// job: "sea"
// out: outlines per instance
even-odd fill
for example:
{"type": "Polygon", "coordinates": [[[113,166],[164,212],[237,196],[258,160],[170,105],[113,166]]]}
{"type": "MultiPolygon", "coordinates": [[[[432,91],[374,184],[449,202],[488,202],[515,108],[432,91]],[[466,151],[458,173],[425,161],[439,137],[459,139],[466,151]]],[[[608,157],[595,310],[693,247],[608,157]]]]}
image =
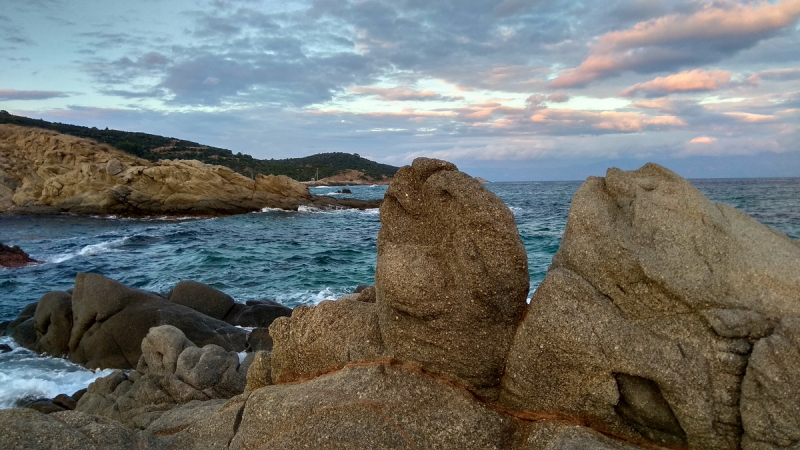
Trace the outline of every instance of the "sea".
{"type": "MultiPolygon", "coordinates": [[[[206,283],[231,295],[238,302],[254,299],[270,299],[288,306],[312,305],[350,293],[360,284],[373,285],[376,260],[376,240],[380,225],[379,210],[325,210],[303,207],[296,211],[266,210],[255,213],[217,218],[150,218],[90,217],[69,215],[0,217],[0,243],[17,245],[43,264],[14,269],[0,269],[0,321],[13,319],[25,305],[36,301],[48,291],[71,289],[77,272],[98,273],[139,289],[166,293],[180,280],[193,280],[206,283]]],[[[572,197],[581,181],[547,182],[489,183],[485,186],[499,196],[512,211],[528,254],[531,291],[529,298],[542,281],[563,234],[572,197]]],[[[59,358],[41,356],[18,346],[9,337],[0,337],[1,341],[14,349],[0,355],[0,408],[10,408],[27,399],[73,393],[111,371],[90,371],[59,358]]],[[[800,239],[800,178],[779,179],[711,179],[690,181],[714,202],[729,204],[795,239],[800,239]]],[[[350,186],[351,194],[338,193],[343,187],[312,187],[313,194],[366,199],[382,198],[387,186],[350,186]]]]}

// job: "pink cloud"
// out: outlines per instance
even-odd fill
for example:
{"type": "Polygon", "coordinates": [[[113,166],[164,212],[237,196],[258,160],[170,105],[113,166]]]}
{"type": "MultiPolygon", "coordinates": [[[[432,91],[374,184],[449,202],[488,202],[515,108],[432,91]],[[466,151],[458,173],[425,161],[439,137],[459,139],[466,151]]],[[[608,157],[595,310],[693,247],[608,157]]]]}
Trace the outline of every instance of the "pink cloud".
{"type": "Polygon", "coordinates": [[[464,99],[460,96],[452,97],[442,95],[430,90],[425,90],[419,91],[411,89],[398,87],[392,88],[387,88],[364,86],[359,86],[348,89],[351,92],[358,94],[374,96],[386,101],[411,101],[434,100],[455,100],[464,99]]]}
{"type": "Polygon", "coordinates": [[[620,95],[627,96],[635,95],[639,93],[663,95],[676,92],[705,91],[717,90],[720,85],[724,85],[730,82],[731,72],[718,70],[714,71],[706,71],[702,69],[696,69],[691,71],[686,71],[664,77],[659,77],[647,82],[637,84],[621,92],[620,95]]]}
{"type": "Polygon", "coordinates": [[[774,122],[778,120],[778,117],[771,115],[766,115],[750,113],[740,112],[730,112],[726,113],[723,113],[741,122],[748,123],[759,123],[774,122]]]}
{"type": "Polygon", "coordinates": [[[749,3],[745,5],[722,3],[727,7],[710,6],[692,14],[672,14],[640,23],[627,30],[610,32],[600,37],[592,47],[589,55],[578,68],[569,71],[550,82],[552,87],[559,88],[584,85],[589,82],[610,76],[620,71],[636,69],[646,69],[660,63],[668,62],[677,63],[682,60],[675,55],[684,52],[694,52],[689,59],[697,59],[704,46],[699,44],[714,44],[727,50],[714,50],[728,53],[748,47],[769,36],[771,32],[793,25],[800,16],[800,0],[786,0],[773,5],[764,1],[749,3]]]}
{"type": "Polygon", "coordinates": [[[631,106],[644,109],[651,109],[658,110],[662,112],[667,112],[672,113],[677,112],[677,108],[673,100],[664,97],[650,100],[646,100],[635,103],[634,102],[631,106]]]}
{"type": "Polygon", "coordinates": [[[656,116],[632,112],[604,111],[600,112],[558,109],[542,109],[531,116],[529,120],[535,123],[555,125],[557,124],[571,126],[578,128],[585,127],[597,130],[623,132],[641,132],[648,128],[677,127],[688,125],[678,117],[666,115],[656,116]]]}
{"type": "Polygon", "coordinates": [[[717,139],[712,137],[704,136],[700,137],[698,137],[693,139],[688,142],[691,144],[709,144],[716,143],[717,139]]]}

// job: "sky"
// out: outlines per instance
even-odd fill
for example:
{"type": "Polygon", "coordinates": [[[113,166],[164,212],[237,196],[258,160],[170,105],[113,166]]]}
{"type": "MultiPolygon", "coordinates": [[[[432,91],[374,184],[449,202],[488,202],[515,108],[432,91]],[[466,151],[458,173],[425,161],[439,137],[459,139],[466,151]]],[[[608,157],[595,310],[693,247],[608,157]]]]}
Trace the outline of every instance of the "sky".
{"type": "Polygon", "coordinates": [[[763,1],[647,0],[548,1],[544,0],[149,0],[2,0],[0,11],[0,108],[14,114],[58,122],[171,136],[248,154],[261,159],[298,157],[325,152],[356,153],[382,163],[404,166],[420,155],[449,160],[465,172],[494,181],[575,180],[604,173],[608,166],[631,170],[653,161],[691,178],[800,177],[800,0],[763,1]]]}

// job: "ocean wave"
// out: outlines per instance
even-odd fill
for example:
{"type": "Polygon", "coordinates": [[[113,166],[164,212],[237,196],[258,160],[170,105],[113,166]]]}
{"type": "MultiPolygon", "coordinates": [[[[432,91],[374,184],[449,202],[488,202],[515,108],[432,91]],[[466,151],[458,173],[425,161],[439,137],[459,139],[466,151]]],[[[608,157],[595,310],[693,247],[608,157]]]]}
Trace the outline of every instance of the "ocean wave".
{"type": "Polygon", "coordinates": [[[65,253],[49,256],[43,258],[45,262],[57,264],[67,261],[79,256],[95,256],[107,253],[116,253],[125,251],[119,248],[131,242],[131,240],[140,237],[148,238],[146,236],[133,235],[105,241],[94,244],[85,245],[79,251],[65,253]]]}
{"type": "Polygon", "coordinates": [[[295,292],[284,294],[275,295],[275,301],[283,305],[292,307],[302,305],[316,305],[325,300],[335,300],[352,292],[351,290],[335,289],[330,287],[326,287],[319,291],[311,291],[313,290],[295,292]]]}
{"type": "Polygon", "coordinates": [[[0,409],[17,407],[19,402],[29,399],[42,398],[52,398],[59,394],[64,393],[70,395],[79,390],[85,388],[96,379],[111,374],[113,370],[92,371],[63,359],[37,355],[29,350],[20,347],[9,338],[3,338],[0,342],[12,346],[12,352],[0,354],[0,409]]]}

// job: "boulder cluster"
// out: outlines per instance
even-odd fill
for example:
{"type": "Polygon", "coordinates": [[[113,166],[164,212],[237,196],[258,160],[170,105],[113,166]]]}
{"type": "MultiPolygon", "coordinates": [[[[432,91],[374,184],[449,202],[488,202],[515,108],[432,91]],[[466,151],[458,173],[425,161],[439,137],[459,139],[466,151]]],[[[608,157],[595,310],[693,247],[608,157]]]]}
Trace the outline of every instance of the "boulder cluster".
{"type": "MultiPolygon", "coordinates": [[[[629,173],[610,168],[605,178],[590,178],[575,194],[562,243],[545,278],[528,304],[527,258],[510,210],[481,184],[446,162],[421,158],[398,172],[382,205],[375,286],[343,298],[297,309],[269,325],[272,344],[240,363],[230,347],[241,338],[223,330],[214,341],[201,332],[192,334],[180,325],[153,322],[136,355],[126,346],[126,362],[138,357],[134,371],[117,373],[95,382],[73,410],[45,415],[28,409],[0,411],[0,447],[11,448],[52,444],[64,448],[275,448],[631,449],[635,448],[758,449],[796,448],[800,439],[800,244],[731,208],[712,203],[680,176],[652,163],[629,173]]],[[[77,285],[100,276],[80,275],[72,295],[74,318],[67,347],[70,359],[92,361],[81,343],[107,324],[105,310],[125,311],[122,300],[99,309],[75,307],[75,298],[96,292],[77,285]]],[[[110,280],[97,278],[100,296],[123,289],[110,280]]],[[[206,317],[223,314],[218,302],[198,308],[206,317]]],[[[34,320],[37,343],[43,328],[34,320]]]]}
{"type": "Polygon", "coordinates": [[[61,134],[48,130],[4,124],[0,126],[0,213],[51,214],[65,212],[84,214],[108,214],[132,216],[167,215],[202,215],[213,216],[244,213],[270,208],[297,210],[300,205],[319,207],[376,208],[380,202],[345,199],[311,195],[307,187],[287,176],[261,175],[252,180],[223,166],[213,166],[193,160],[166,160],[151,162],[88,139],[61,134]]]}

